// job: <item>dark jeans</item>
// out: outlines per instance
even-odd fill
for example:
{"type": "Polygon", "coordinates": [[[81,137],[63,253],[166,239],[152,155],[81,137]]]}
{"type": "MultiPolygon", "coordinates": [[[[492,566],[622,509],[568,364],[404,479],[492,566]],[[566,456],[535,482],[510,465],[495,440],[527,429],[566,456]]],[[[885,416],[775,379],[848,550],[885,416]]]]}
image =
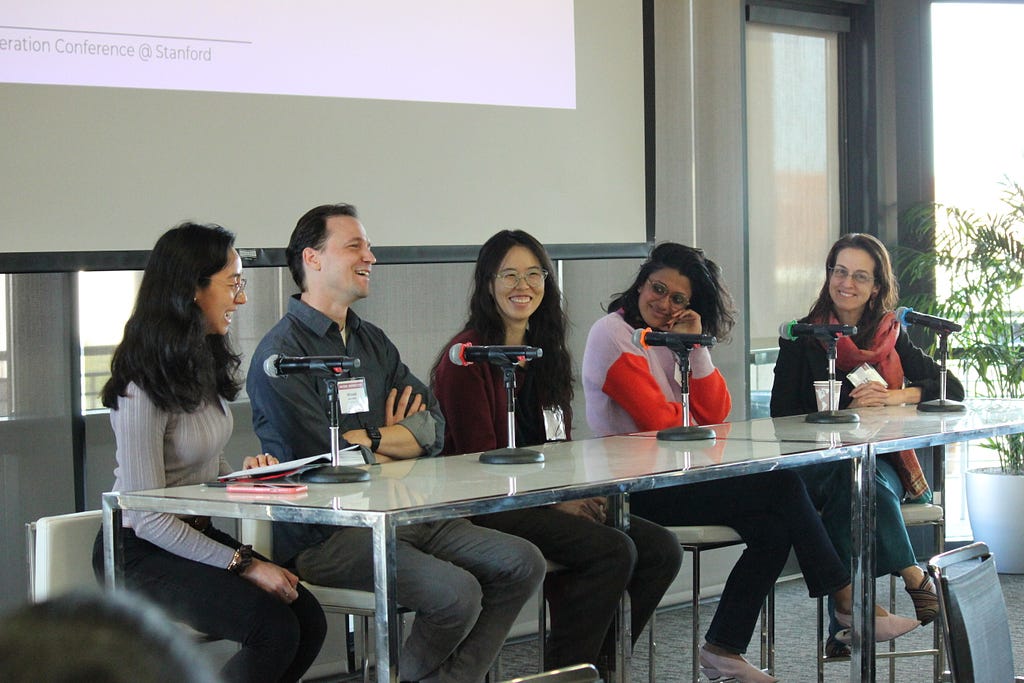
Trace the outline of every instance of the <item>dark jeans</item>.
{"type": "MultiPolygon", "coordinates": [[[[209,636],[239,642],[242,648],[222,667],[221,676],[226,681],[242,683],[284,681],[298,681],[316,658],[326,634],[326,621],[319,603],[300,583],[298,589],[299,597],[289,606],[247,580],[225,570],[178,556],[137,537],[131,529],[124,529],[125,587],[143,595],[161,607],[172,617],[209,636]]],[[[98,579],[103,579],[103,548],[101,531],[94,544],[93,565],[98,579]]],[[[241,545],[235,539],[211,526],[204,533],[209,537],[234,549],[241,545]]]]}
{"type": "Polygon", "coordinates": [[[530,508],[473,517],[474,523],[524,538],[538,547],[546,558],[563,566],[566,570],[548,576],[545,582],[545,595],[550,605],[551,631],[545,654],[545,668],[550,669],[578,663],[597,663],[603,644],[607,656],[612,656],[610,626],[623,591],[628,589],[631,605],[631,626],[634,643],[680,568],[683,553],[675,536],[663,527],[631,515],[629,535],[614,528],[550,508],[530,508]]]}
{"type": "MultiPolygon", "coordinates": [[[[895,468],[883,458],[877,458],[876,471],[875,577],[898,573],[917,562],[901,511],[901,502],[906,492],[895,468]]],[[[798,470],[803,479],[813,503],[820,509],[822,522],[841,560],[849,566],[852,561],[851,511],[852,493],[852,475],[850,462],[841,461],[820,464],[798,470]]],[[[834,618],[834,600],[828,600],[829,636],[834,637],[841,628],[834,618]]]]}
{"type": "Polygon", "coordinates": [[[829,595],[850,582],[849,570],[839,559],[799,476],[792,471],[781,470],[771,472],[641,492],[631,495],[631,511],[661,524],[674,526],[721,525],[732,527],[746,543],[746,547],[729,576],[714,617],[705,637],[707,642],[736,653],[746,652],[756,625],[761,605],[783,569],[791,547],[795,552],[811,597],[829,595]]]}
{"type": "MultiPolygon", "coordinates": [[[[402,649],[399,671],[403,680],[466,683],[482,681],[498,655],[510,629],[524,604],[534,595],[544,579],[545,563],[540,551],[526,540],[477,526],[462,518],[400,526],[396,530],[396,598],[399,603],[417,614],[402,649]]],[[[373,591],[375,583],[371,528],[340,528],[323,542],[299,553],[295,565],[300,576],[320,585],[373,591]]]]}

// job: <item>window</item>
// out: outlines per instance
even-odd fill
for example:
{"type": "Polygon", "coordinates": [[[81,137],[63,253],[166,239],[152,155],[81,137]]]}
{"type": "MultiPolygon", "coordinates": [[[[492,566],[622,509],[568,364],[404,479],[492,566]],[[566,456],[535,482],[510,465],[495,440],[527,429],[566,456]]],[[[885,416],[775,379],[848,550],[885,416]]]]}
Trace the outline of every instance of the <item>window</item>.
{"type": "MultiPolygon", "coordinates": [[[[1018,85],[1019,64],[1024,60],[1024,44],[1020,39],[1020,27],[1024,25],[1024,4],[953,3],[938,2],[931,5],[933,105],[934,132],[935,196],[938,203],[970,210],[980,214],[1005,211],[998,201],[1006,178],[1024,184],[1024,131],[1020,124],[1020,112],[1024,107],[1024,91],[1018,85]]],[[[963,497],[962,476],[967,469],[999,464],[994,453],[986,449],[966,446],[947,450],[946,477],[947,537],[953,539],[972,538],[963,497]]],[[[957,284],[937,274],[938,295],[957,284]]]]}
{"type": "Polygon", "coordinates": [[[78,277],[78,289],[79,327],[81,343],[82,395],[82,412],[102,409],[99,394],[103,385],[110,376],[110,360],[116,345],[121,341],[124,325],[131,313],[141,277],[140,271],[114,271],[110,272],[79,272],[78,277]]]}
{"type": "Polygon", "coordinates": [[[800,29],[748,22],[746,38],[749,235],[749,292],[752,406],[751,417],[767,415],[779,323],[804,315],[823,281],[825,253],[839,234],[838,37],[835,31],[800,29]]]}

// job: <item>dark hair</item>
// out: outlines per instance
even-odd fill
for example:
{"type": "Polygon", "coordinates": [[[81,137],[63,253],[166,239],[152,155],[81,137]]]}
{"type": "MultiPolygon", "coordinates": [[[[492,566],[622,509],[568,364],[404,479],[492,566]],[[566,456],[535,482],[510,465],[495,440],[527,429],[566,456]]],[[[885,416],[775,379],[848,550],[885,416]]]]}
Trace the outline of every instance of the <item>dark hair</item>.
{"type": "MultiPolygon", "coordinates": [[[[529,319],[528,343],[543,349],[543,356],[531,362],[540,401],[543,407],[560,407],[567,419],[571,419],[573,391],[572,360],[567,345],[568,320],[562,305],[562,297],[551,260],[542,244],[524,230],[502,230],[491,237],[482,246],[477,257],[469,303],[469,316],[462,331],[474,331],[480,338],[483,345],[504,345],[505,327],[491,289],[501,262],[513,247],[520,246],[530,250],[549,275],[545,283],[544,295],[538,307],[529,319]]],[[[437,368],[448,353],[444,348],[432,366],[431,377],[435,377],[437,368]]]]}
{"type": "Polygon", "coordinates": [[[131,316],[125,325],[123,339],[113,354],[110,378],[103,387],[101,395],[103,406],[117,410],[119,396],[124,396],[129,383],[135,382],[161,410],[192,411],[215,393],[231,401],[239,393],[240,384],[235,374],[240,364],[240,357],[232,351],[225,335],[207,334],[203,310],[194,302],[197,288],[209,284],[211,277],[227,265],[229,251],[234,245],[234,234],[217,225],[204,225],[187,222],[169,230],[160,237],[150,255],[131,316]]]}
{"type": "Polygon", "coordinates": [[[721,270],[715,262],[705,257],[703,250],[671,242],[664,242],[654,247],[647,260],[641,266],[634,280],[628,288],[616,295],[606,308],[608,314],[623,309],[625,320],[635,328],[647,327],[639,310],[639,293],[652,273],[670,267],[689,279],[691,286],[690,308],[700,315],[704,334],[714,335],[721,342],[728,341],[735,322],[736,311],[731,295],[722,283],[721,270]]]}
{"type": "Polygon", "coordinates": [[[357,209],[352,205],[343,203],[320,205],[306,212],[298,221],[291,234],[289,242],[285,252],[288,266],[294,281],[301,291],[306,291],[305,275],[303,261],[303,252],[305,248],[312,248],[318,251],[322,250],[327,238],[327,219],[336,216],[346,216],[358,219],[357,209]]]}
{"type": "Polygon", "coordinates": [[[826,258],[824,281],[820,291],[805,320],[818,321],[826,321],[835,313],[829,289],[831,270],[835,265],[840,252],[846,249],[857,249],[867,252],[874,261],[874,284],[879,287],[878,293],[870,299],[860,319],[857,323],[858,332],[852,339],[860,347],[862,343],[866,346],[872,342],[879,323],[884,315],[895,308],[900,294],[888,250],[878,238],[864,233],[849,233],[841,237],[833,244],[826,258]]]}
{"type": "Polygon", "coordinates": [[[135,683],[213,683],[218,679],[186,635],[163,612],[140,596],[109,592],[100,594],[67,594],[47,601],[26,606],[0,619],[0,679],[9,683],[135,683]]]}

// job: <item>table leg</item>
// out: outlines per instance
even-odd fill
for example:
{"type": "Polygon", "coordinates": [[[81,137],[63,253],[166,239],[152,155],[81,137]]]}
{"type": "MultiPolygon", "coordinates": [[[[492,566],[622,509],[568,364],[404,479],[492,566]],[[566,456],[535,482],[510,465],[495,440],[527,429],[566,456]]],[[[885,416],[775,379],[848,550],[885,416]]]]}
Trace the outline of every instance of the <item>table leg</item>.
{"type": "Polygon", "coordinates": [[[113,498],[105,495],[102,501],[102,507],[105,580],[108,588],[113,589],[123,585],[124,560],[121,535],[122,523],[122,512],[113,498]]]}
{"type": "Polygon", "coordinates": [[[376,670],[378,683],[398,683],[398,670],[399,630],[396,591],[396,527],[388,516],[380,516],[372,525],[373,541],[375,602],[375,624],[376,670]]]}
{"type": "Polygon", "coordinates": [[[875,467],[876,451],[874,445],[867,444],[861,457],[851,460],[853,470],[852,483],[851,521],[852,549],[853,628],[851,647],[851,680],[874,683],[875,676],[874,608],[875,602],[874,559],[875,531],[875,467]]]}
{"type": "MultiPolygon", "coordinates": [[[[624,591],[620,599],[620,605],[613,623],[616,643],[614,683],[629,683],[630,677],[632,650],[631,621],[630,616],[631,610],[628,592],[624,591]]],[[[623,531],[629,531],[629,502],[627,494],[618,494],[609,497],[609,515],[614,526],[623,531]]]]}

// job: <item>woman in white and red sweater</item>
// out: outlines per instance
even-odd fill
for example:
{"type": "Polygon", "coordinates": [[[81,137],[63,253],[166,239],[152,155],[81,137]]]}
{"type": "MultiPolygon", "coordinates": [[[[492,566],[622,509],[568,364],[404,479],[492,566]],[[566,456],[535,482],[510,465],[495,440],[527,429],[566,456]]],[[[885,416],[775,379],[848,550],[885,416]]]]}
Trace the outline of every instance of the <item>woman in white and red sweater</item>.
{"type": "MultiPolygon", "coordinates": [[[[635,493],[630,496],[631,512],[660,524],[672,526],[723,525],[734,528],[747,545],[730,575],[699,655],[702,668],[711,680],[726,675],[744,683],[776,681],[743,659],[756,624],[760,606],[781,572],[793,547],[812,598],[832,594],[849,626],[852,596],[849,573],[835,551],[799,476],[788,469],[635,493]]],[[[672,242],[656,246],[632,283],[608,305],[608,315],[598,320],[590,329],[583,359],[583,378],[589,427],[598,435],[657,430],[682,425],[681,380],[674,352],[665,347],[637,348],[632,342],[633,331],[642,328],[685,334],[708,334],[727,342],[735,317],[732,299],[722,282],[720,268],[699,250],[672,242]]],[[[697,347],[690,353],[690,410],[693,425],[724,422],[731,409],[731,398],[724,378],[714,366],[709,348],[697,347]]],[[[887,640],[913,629],[919,622],[876,609],[876,640],[887,640]]]]}

